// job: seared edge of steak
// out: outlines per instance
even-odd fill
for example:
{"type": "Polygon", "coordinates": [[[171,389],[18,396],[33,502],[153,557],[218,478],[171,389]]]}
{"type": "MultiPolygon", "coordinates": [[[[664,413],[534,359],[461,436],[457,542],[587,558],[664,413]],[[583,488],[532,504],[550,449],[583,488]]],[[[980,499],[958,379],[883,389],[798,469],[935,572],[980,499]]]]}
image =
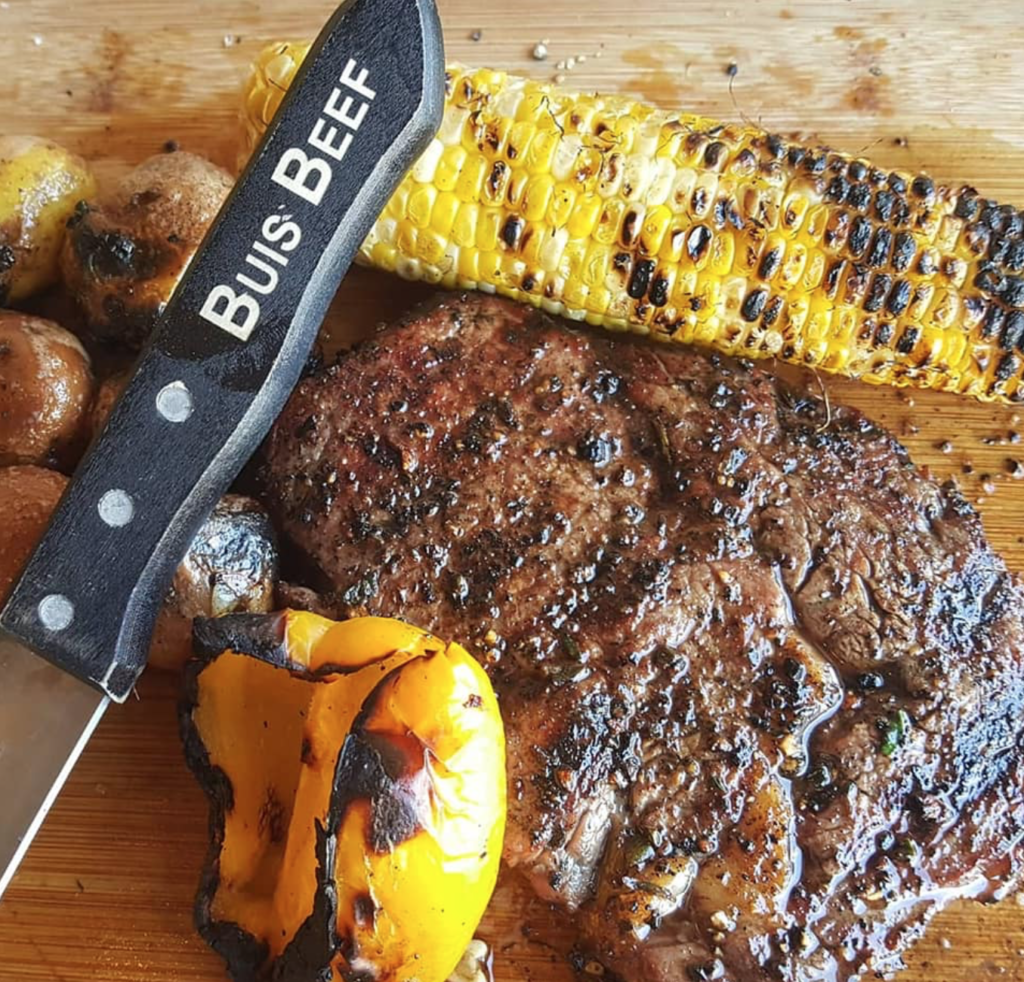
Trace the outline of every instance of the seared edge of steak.
{"type": "Polygon", "coordinates": [[[576,909],[586,951],[626,979],[810,980],[892,969],[934,908],[958,895],[983,895],[1013,881],[1023,826],[1021,587],[986,543],[979,520],[956,490],[923,476],[893,439],[852,409],[831,408],[742,363],[569,330],[535,311],[492,298],[464,297],[419,312],[300,384],[264,448],[268,499],[282,529],[329,588],[312,602],[336,614],[394,614],[472,646],[491,672],[501,698],[509,740],[510,820],[505,859],[528,874],[541,895],[576,909]]]}

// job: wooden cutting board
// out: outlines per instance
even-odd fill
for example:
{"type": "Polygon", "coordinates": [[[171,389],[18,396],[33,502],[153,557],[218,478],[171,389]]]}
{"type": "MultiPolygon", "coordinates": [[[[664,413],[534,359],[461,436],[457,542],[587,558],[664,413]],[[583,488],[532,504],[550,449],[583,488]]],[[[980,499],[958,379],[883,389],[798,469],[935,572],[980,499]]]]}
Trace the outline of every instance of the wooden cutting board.
{"type": "MultiPolygon", "coordinates": [[[[569,85],[614,90],[724,118],[746,117],[780,133],[803,132],[893,167],[928,169],[939,180],[972,182],[984,193],[1024,207],[1024,9],[1018,0],[631,0],[626,5],[610,0],[441,0],[450,59],[504,67],[542,77],[564,74],[569,85]],[[543,39],[551,55],[545,63],[532,60],[531,51],[543,39]]],[[[204,948],[191,927],[191,899],[206,846],[205,804],[182,763],[175,721],[176,679],[153,674],[140,681],[137,700],[109,714],[76,770],[0,908],[0,982],[218,982],[226,978],[218,959],[204,948]]],[[[0,132],[33,132],[67,142],[92,158],[105,179],[157,151],[171,138],[230,167],[235,157],[236,93],[248,63],[266,39],[313,34],[331,10],[329,0],[3,0],[0,4],[0,132]]],[[[1024,571],[1024,483],[1007,476],[1012,461],[1024,457],[1024,445],[1008,442],[1024,423],[1014,412],[938,395],[914,396],[829,379],[830,399],[854,403],[901,435],[917,460],[942,476],[957,475],[982,512],[991,539],[1013,568],[1024,571]]],[[[904,982],[1024,981],[1024,906],[1011,900],[993,909],[962,905],[942,915],[913,956],[904,982]]],[[[571,974],[530,929],[551,913],[530,909],[507,886],[496,899],[481,934],[496,945],[495,976],[508,982],[566,982],[571,974]]],[[[423,294],[377,274],[356,271],[346,283],[330,325],[337,336],[354,336],[423,294]]]]}

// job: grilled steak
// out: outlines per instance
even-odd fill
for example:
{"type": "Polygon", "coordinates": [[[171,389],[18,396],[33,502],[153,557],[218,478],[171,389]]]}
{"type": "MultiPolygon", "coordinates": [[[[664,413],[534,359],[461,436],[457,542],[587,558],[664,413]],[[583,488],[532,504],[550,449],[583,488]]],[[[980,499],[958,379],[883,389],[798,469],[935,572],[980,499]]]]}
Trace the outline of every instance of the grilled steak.
{"type": "Polygon", "coordinates": [[[917,470],[895,440],[852,409],[831,408],[759,371],[729,360],[571,330],[530,309],[482,296],[448,300],[388,331],[301,383],[264,448],[268,500],[286,536],[307,559],[325,611],[397,615],[467,644],[489,668],[502,702],[509,740],[510,820],[505,859],[530,877],[540,894],[575,912],[581,955],[629,982],[847,979],[893,968],[933,912],[955,896],[993,898],[1010,888],[1024,851],[1024,679],[1021,587],[986,543],[979,520],[953,486],[941,486],[917,470]]]}

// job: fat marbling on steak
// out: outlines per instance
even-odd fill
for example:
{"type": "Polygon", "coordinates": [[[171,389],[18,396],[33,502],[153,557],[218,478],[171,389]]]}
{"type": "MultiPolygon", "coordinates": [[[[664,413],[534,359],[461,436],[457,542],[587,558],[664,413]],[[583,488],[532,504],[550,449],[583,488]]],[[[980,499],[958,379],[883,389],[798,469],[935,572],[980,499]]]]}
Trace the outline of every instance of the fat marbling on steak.
{"type": "Polygon", "coordinates": [[[468,645],[488,666],[502,702],[509,743],[510,810],[505,859],[527,875],[541,895],[575,912],[580,956],[629,982],[845,979],[893,968],[934,910],[956,896],[994,897],[1010,888],[1024,851],[1024,679],[1021,587],[986,543],[979,520],[957,491],[922,474],[893,439],[854,410],[831,408],[758,370],[718,357],[570,330],[534,310],[472,295],[419,312],[301,383],[264,448],[268,500],[286,536],[308,561],[325,611],[398,616],[468,645]]]}

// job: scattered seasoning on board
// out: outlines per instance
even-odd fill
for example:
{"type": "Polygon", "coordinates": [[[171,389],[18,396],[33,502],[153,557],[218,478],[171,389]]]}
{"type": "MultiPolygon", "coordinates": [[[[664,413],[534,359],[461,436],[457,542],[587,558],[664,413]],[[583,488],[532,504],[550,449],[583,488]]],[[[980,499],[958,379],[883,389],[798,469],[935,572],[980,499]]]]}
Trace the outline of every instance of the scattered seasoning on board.
{"type": "Polygon", "coordinates": [[[736,62],[731,62],[726,66],[725,75],[731,79],[736,77],[740,68],[736,62]]]}
{"type": "Polygon", "coordinates": [[[1013,478],[1019,480],[1024,478],[1024,462],[1019,459],[1008,458],[1006,462],[1007,473],[1013,478]]]}
{"type": "Polygon", "coordinates": [[[987,495],[993,495],[997,489],[991,474],[983,474],[981,477],[981,485],[983,492],[987,495]]]}
{"type": "Polygon", "coordinates": [[[944,454],[948,454],[953,451],[954,447],[951,441],[947,440],[944,440],[937,444],[937,449],[944,454]]]}
{"type": "Polygon", "coordinates": [[[180,145],[178,141],[173,139],[169,139],[164,143],[162,148],[164,153],[175,153],[180,149],[180,145]]]}
{"type": "Polygon", "coordinates": [[[472,31],[470,35],[470,40],[474,42],[479,42],[482,40],[483,34],[482,30],[478,29],[472,31]]]}
{"type": "Polygon", "coordinates": [[[548,57],[548,49],[546,41],[541,41],[535,45],[532,51],[532,56],[535,61],[545,61],[548,57]]]}

